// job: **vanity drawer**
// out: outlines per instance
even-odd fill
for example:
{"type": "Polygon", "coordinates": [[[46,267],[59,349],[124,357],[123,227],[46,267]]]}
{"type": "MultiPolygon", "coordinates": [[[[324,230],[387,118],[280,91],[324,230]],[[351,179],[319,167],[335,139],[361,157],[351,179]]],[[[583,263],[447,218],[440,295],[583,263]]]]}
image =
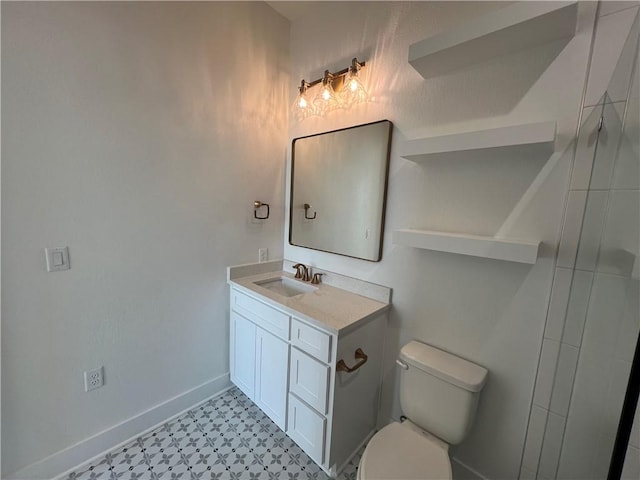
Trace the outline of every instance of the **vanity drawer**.
{"type": "Polygon", "coordinates": [[[294,347],[291,349],[290,372],[290,391],[306,402],[322,414],[327,414],[330,373],[329,366],[325,365],[294,347]]]}
{"type": "Polygon", "coordinates": [[[311,408],[298,399],[295,395],[289,394],[288,420],[286,433],[315,461],[319,464],[324,463],[324,447],[326,427],[326,418],[320,415],[311,408]]]}
{"type": "Polygon", "coordinates": [[[262,302],[235,290],[231,291],[231,309],[242,314],[255,323],[267,331],[285,340],[289,340],[289,323],[290,317],[284,313],[269,306],[262,302]]]}
{"type": "Polygon", "coordinates": [[[292,318],[291,327],[291,341],[294,346],[314,357],[326,363],[330,362],[331,335],[310,326],[302,322],[295,318],[292,318]]]}

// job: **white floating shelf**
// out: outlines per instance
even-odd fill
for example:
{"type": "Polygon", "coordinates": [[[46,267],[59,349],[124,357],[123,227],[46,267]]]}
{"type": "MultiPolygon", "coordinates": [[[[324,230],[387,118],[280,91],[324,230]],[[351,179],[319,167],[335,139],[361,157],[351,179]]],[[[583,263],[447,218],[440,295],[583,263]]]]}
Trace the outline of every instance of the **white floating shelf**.
{"type": "Polygon", "coordinates": [[[536,264],[540,242],[509,239],[500,239],[492,237],[422,230],[403,229],[393,231],[393,244],[444,252],[530,264],[536,264]]]}
{"type": "Polygon", "coordinates": [[[410,140],[405,142],[400,148],[400,156],[406,159],[417,162],[442,159],[455,161],[464,158],[470,158],[470,154],[474,154],[480,159],[484,158],[507,157],[516,158],[533,156],[539,158],[544,156],[548,158],[554,150],[556,131],[556,122],[549,121],[496,128],[492,129],[410,140]]]}
{"type": "Polygon", "coordinates": [[[409,63],[426,79],[505,55],[562,39],[569,39],[575,35],[577,12],[577,1],[553,1],[551,2],[521,2],[495,11],[469,22],[411,45],[409,49],[409,63]]]}

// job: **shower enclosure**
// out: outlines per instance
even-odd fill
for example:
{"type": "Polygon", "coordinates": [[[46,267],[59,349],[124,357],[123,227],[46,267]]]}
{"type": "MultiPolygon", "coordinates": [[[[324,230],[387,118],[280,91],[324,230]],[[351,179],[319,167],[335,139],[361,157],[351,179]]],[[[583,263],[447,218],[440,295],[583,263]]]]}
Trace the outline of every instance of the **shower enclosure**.
{"type": "MultiPolygon", "coordinates": [[[[630,378],[640,329],[639,291],[640,285],[640,121],[638,38],[640,29],[637,4],[630,3],[631,8],[598,18],[589,77],[584,100],[563,230],[563,243],[574,233],[578,245],[567,256],[561,243],[550,303],[520,479],[574,480],[640,479],[640,416],[637,405],[638,378],[630,378]],[[599,81],[603,83],[600,93],[592,86],[599,81]],[[619,48],[610,47],[619,36],[619,48]],[[627,392],[625,415],[620,419],[627,392]],[[547,370],[549,378],[541,380],[547,370]],[[610,48],[601,48],[607,41],[610,48]],[[609,72],[603,71],[608,62],[609,72]]],[[[636,354],[636,376],[640,371],[636,354]]]]}
{"type": "MultiPolygon", "coordinates": [[[[640,254],[638,233],[640,220],[640,173],[638,169],[638,140],[640,136],[639,126],[637,65],[630,93],[623,101],[615,101],[607,91],[600,104],[589,112],[586,124],[603,124],[596,135],[592,170],[586,197],[586,205],[563,332],[563,340],[576,347],[577,362],[563,440],[561,444],[557,479],[603,479],[607,477],[623,402],[628,383],[639,331],[639,312],[638,305],[640,254]]],[[[637,479],[640,436],[637,427],[627,448],[627,466],[622,477],[637,479]]],[[[619,66],[615,73],[627,71],[624,64],[619,66]]],[[[559,364],[558,368],[573,368],[570,360],[567,365],[559,364]]]]}

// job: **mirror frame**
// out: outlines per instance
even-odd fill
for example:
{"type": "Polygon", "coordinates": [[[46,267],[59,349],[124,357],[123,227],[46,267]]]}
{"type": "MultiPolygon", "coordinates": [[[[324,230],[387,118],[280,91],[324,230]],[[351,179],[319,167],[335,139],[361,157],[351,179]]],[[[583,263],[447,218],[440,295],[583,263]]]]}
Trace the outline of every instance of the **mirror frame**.
{"type": "Polygon", "coordinates": [[[288,240],[290,245],[317,251],[325,252],[366,261],[375,262],[381,261],[382,257],[387,200],[392,139],[394,125],[390,120],[384,119],[376,121],[344,128],[298,137],[293,139],[291,145],[291,168],[290,179],[289,202],[289,231],[288,240]],[[386,157],[384,187],[382,202],[382,208],[380,222],[380,239],[376,259],[369,259],[322,249],[310,247],[293,243],[292,239],[293,217],[293,203],[294,189],[295,167],[295,145],[296,141],[312,137],[320,136],[367,126],[384,122],[388,122],[389,126],[388,133],[386,157]]]}

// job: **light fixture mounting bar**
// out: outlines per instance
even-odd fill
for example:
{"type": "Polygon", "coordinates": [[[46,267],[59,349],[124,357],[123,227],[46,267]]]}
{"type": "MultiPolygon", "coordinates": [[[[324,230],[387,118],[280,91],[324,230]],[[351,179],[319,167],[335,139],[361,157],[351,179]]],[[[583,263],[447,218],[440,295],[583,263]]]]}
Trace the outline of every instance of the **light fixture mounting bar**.
{"type": "Polygon", "coordinates": [[[336,72],[331,72],[326,69],[323,76],[311,82],[308,82],[302,79],[299,89],[301,93],[307,89],[321,83],[326,77],[332,82],[336,81],[338,78],[343,79],[344,76],[351,71],[356,71],[365,66],[367,62],[359,62],[355,56],[352,61],[350,66],[336,72]]]}

